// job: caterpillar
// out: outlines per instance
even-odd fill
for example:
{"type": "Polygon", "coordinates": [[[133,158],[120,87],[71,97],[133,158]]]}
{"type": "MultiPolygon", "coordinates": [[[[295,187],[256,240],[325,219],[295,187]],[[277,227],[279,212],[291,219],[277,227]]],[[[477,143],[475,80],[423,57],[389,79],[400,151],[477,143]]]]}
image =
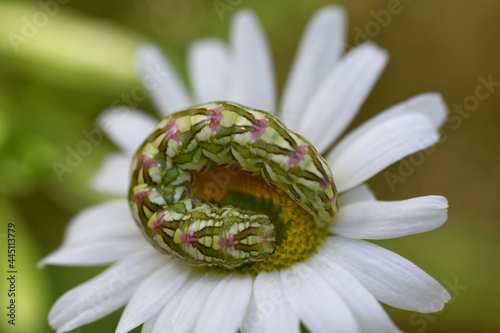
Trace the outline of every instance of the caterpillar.
{"type": "Polygon", "coordinates": [[[217,165],[236,167],[264,180],[270,185],[286,193],[311,214],[316,221],[329,221],[338,209],[336,190],[331,172],[325,160],[305,138],[289,130],[274,116],[268,112],[255,110],[230,102],[212,102],[189,108],[162,119],[138,149],[132,161],[129,201],[133,216],[148,240],[160,251],[171,255],[190,265],[199,266],[216,266],[231,268],[264,260],[275,251],[275,229],[268,216],[257,212],[246,211],[235,207],[217,207],[210,203],[204,203],[192,195],[190,185],[198,173],[206,171],[217,165]]]}

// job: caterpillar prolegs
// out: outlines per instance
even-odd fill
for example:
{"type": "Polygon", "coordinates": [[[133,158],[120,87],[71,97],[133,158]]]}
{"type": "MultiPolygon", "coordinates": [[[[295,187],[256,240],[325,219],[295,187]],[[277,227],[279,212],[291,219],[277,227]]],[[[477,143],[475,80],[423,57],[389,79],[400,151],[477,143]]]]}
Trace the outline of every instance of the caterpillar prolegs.
{"type": "Polygon", "coordinates": [[[251,109],[231,102],[211,102],[181,111],[163,119],[139,148],[132,162],[129,202],[135,219],[150,242],[161,251],[173,255],[188,264],[199,266],[203,265],[233,268],[248,263],[265,260],[275,249],[275,229],[267,215],[231,207],[217,207],[209,203],[203,203],[192,195],[190,186],[196,174],[210,169],[216,165],[236,167],[263,179],[270,185],[286,193],[318,220],[329,221],[337,210],[336,191],[331,172],[326,162],[305,138],[289,130],[273,114],[251,109]]]}

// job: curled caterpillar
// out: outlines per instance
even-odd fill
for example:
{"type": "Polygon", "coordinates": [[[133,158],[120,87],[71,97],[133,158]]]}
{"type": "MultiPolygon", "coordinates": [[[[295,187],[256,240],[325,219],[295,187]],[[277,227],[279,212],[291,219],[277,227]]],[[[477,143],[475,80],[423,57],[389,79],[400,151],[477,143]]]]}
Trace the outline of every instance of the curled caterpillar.
{"type": "Polygon", "coordinates": [[[248,263],[265,260],[275,249],[275,228],[267,215],[227,206],[220,208],[208,203],[204,203],[192,196],[190,186],[197,173],[208,170],[217,165],[236,167],[257,177],[263,178],[268,184],[285,192],[312,215],[318,221],[329,221],[337,210],[336,191],[331,172],[326,162],[309,142],[301,136],[289,130],[273,115],[228,102],[212,102],[181,111],[163,119],[139,148],[133,159],[129,195],[129,201],[134,217],[148,240],[161,251],[173,255],[188,264],[198,266],[205,265],[232,268],[248,263]]]}

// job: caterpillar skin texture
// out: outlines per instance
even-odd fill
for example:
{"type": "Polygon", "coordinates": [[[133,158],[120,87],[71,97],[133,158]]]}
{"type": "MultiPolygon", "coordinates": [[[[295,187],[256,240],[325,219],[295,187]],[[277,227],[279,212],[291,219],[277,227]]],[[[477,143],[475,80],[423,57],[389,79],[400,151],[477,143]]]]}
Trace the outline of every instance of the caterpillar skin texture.
{"type": "Polygon", "coordinates": [[[190,185],[197,173],[209,170],[216,165],[237,167],[257,177],[262,177],[268,184],[285,192],[312,215],[318,221],[330,221],[337,209],[336,191],[331,172],[326,162],[309,142],[301,136],[289,130],[273,115],[228,102],[212,102],[181,111],[163,119],[139,148],[133,159],[129,200],[134,217],[148,240],[159,249],[178,258],[188,264],[199,266],[203,265],[233,268],[248,263],[265,260],[275,250],[275,229],[268,216],[232,207],[218,207],[199,201],[190,194],[190,185]]]}

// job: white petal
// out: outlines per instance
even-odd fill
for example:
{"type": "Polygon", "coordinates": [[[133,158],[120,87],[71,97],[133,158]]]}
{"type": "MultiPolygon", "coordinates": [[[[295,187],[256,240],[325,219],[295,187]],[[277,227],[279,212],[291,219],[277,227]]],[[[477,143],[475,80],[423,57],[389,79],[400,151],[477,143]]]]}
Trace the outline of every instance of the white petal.
{"type": "Polygon", "coordinates": [[[154,316],[144,323],[143,327],[143,331],[148,332],[161,332],[168,331],[171,325],[171,321],[177,309],[187,290],[189,290],[199,279],[200,275],[192,274],[188,279],[180,291],[165,305],[163,309],[154,316]]]}
{"type": "Polygon", "coordinates": [[[342,207],[349,204],[357,202],[373,201],[377,200],[374,194],[368,186],[367,184],[362,184],[362,185],[341,194],[340,198],[339,203],[342,207]]]}
{"type": "Polygon", "coordinates": [[[51,326],[59,332],[70,331],[78,327],[95,321],[107,315],[125,305],[127,301],[145,276],[149,274],[157,267],[165,263],[165,257],[153,252],[147,251],[142,251],[126,258],[120,261],[92,279],[67,292],[56,301],[49,313],[49,322],[51,326]]]}
{"type": "Polygon", "coordinates": [[[108,155],[90,181],[90,185],[92,189],[105,194],[123,196],[127,195],[129,187],[130,169],[131,159],[127,156],[120,153],[113,153],[108,155]]]}
{"type": "Polygon", "coordinates": [[[309,330],[316,333],[324,332],[328,333],[333,332],[358,332],[359,328],[352,313],[335,289],[313,268],[301,263],[297,263],[291,267],[281,271],[281,278],[280,283],[284,296],[294,311],[309,330]]]}
{"type": "Polygon", "coordinates": [[[334,218],[334,222],[331,227],[331,231],[341,236],[350,238],[361,239],[386,239],[399,237],[426,232],[439,227],[444,224],[447,218],[447,211],[448,203],[445,197],[437,196],[425,196],[407,200],[399,201],[380,201],[358,202],[347,205],[342,207],[334,218]]]}
{"type": "Polygon", "coordinates": [[[350,132],[336,145],[334,150],[329,155],[329,160],[334,160],[354,141],[363,133],[367,132],[373,128],[379,126],[383,123],[392,118],[407,114],[418,114],[425,115],[436,129],[440,127],[446,118],[447,114],[447,108],[441,95],[436,93],[423,93],[393,106],[387,109],[365,122],[354,130],[350,132]]]}
{"type": "Polygon", "coordinates": [[[126,333],[143,323],[163,308],[163,306],[169,302],[183,286],[189,275],[190,271],[186,265],[180,264],[172,260],[161,268],[145,279],[134,293],[127,305],[122,315],[116,332],[126,333]]]}
{"type": "Polygon", "coordinates": [[[240,328],[240,333],[257,333],[264,332],[264,328],[262,324],[262,315],[256,306],[254,295],[252,292],[248,306],[248,309],[246,315],[240,328]]]}
{"type": "Polygon", "coordinates": [[[237,332],[243,320],[249,301],[252,290],[252,278],[248,275],[239,275],[231,274],[226,278],[219,282],[212,292],[203,306],[203,308],[197,320],[197,324],[194,332],[205,332],[209,333],[226,332],[237,332]]]}
{"type": "Polygon", "coordinates": [[[295,130],[299,122],[302,111],[320,86],[328,73],[337,61],[343,50],[346,26],[345,12],[340,6],[327,6],[317,11],[308,24],[302,38],[284,89],[280,117],[290,129],[295,130]]]}
{"type": "Polygon", "coordinates": [[[229,73],[228,69],[229,63],[228,51],[225,45],[220,39],[211,38],[195,42],[190,46],[188,58],[189,64],[189,70],[190,78],[196,98],[196,103],[204,103],[213,101],[228,100],[229,90],[229,73]]]}
{"type": "Polygon", "coordinates": [[[63,246],[52,252],[39,262],[37,266],[42,267],[46,265],[81,266],[89,266],[104,265],[112,263],[130,254],[142,249],[147,243],[137,237],[128,238],[91,241],[86,243],[82,243],[63,246]]]}
{"type": "Polygon", "coordinates": [[[304,114],[298,127],[298,132],[303,135],[322,153],[345,129],[355,116],[382,72],[388,57],[385,51],[370,43],[366,43],[354,49],[344,56],[328,75],[321,86],[305,109],[304,114]]]}
{"type": "Polygon", "coordinates": [[[105,111],[98,119],[99,126],[106,134],[126,155],[131,156],[135,153],[141,144],[151,132],[157,123],[156,119],[140,111],[125,107],[115,107],[105,111]]]}
{"type": "Polygon", "coordinates": [[[141,329],[141,333],[154,333],[154,326],[160,314],[161,313],[156,313],[147,320],[145,322],[142,326],[141,329]]]}
{"type": "Polygon", "coordinates": [[[375,298],[354,276],[341,266],[322,256],[315,256],[314,258],[319,268],[318,270],[321,274],[337,291],[353,313],[362,332],[371,333],[378,333],[401,332],[393,323],[378,301],[375,298]]]}
{"type": "Polygon", "coordinates": [[[425,313],[440,311],[451,297],[447,291],[433,278],[409,261],[394,253],[376,245],[362,240],[355,240],[339,237],[329,237],[324,245],[330,259],[340,264],[350,272],[380,301],[397,308],[425,313]]]}
{"type": "Polygon", "coordinates": [[[66,233],[64,243],[78,242],[82,242],[97,238],[102,239],[119,238],[138,235],[141,235],[139,229],[130,212],[130,209],[126,200],[116,200],[95,205],[81,211],[69,222],[66,233]]]}
{"type": "Polygon", "coordinates": [[[68,224],[63,242],[59,249],[50,254],[40,261],[38,265],[41,267],[48,264],[61,265],[98,265],[111,263],[148,245],[131,215],[126,201],[116,201],[96,205],[84,210],[74,217],[68,224]]]}
{"type": "Polygon", "coordinates": [[[163,117],[175,112],[186,108],[192,105],[192,102],[183,83],[165,55],[154,45],[150,44],[146,44],[139,49],[137,55],[137,67],[142,80],[143,85],[147,90],[160,115],[163,117]]]}
{"type": "Polygon", "coordinates": [[[235,16],[232,23],[230,38],[232,49],[231,91],[230,96],[231,101],[253,108],[275,113],[276,92],[273,66],[269,49],[266,39],[258,21],[254,14],[249,11],[240,11],[235,16]]]}
{"type": "Polygon", "coordinates": [[[280,287],[280,273],[276,271],[272,272],[262,272],[256,277],[253,287],[253,303],[245,319],[242,332],[247,333],[256,333],[260,332],[267,333],[281,332],[286,333],[300,333],[300,324],[299,320],[286,300],[280,287]]]}
{"type": "Polygon", "coordinates": [[[412,113],[391,118],[366,131],[359,134],[342,152],[330,154],[327,158],[334,175],[337,189],[341,192],[351,189],[364,182],[388,166],[406,156],[435,144],[439,138],[439,134],[428,118],[424,115],[412,113]],[[335,156],[334,160],[331,156],[335,156]]]}
{"type": "Polygon", "coordinates": [[[169,330],[173,332],[191,332],[196,324],[198,319],[199,314],[202,310],[209,296],[219,283],[223,279],[227,276],[213,273],[208,273],[202,277],[185,292],[182,299],[176,309],[175,313],[172,317],[171,321],[168,325],[169,330]]]}

